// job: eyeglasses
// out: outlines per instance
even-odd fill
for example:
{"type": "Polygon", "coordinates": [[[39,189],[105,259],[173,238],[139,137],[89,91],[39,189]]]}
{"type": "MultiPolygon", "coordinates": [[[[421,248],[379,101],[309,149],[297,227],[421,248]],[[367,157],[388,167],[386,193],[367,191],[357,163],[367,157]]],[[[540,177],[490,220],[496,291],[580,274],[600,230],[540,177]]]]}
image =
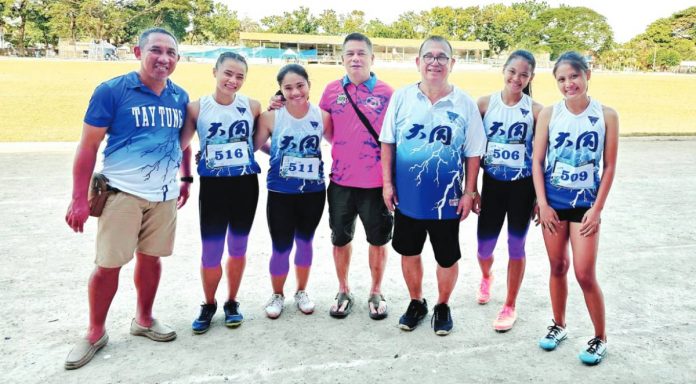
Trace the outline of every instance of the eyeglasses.
{"type": "Polygon", "coordinates": [[[423,58],[425,63],[429,65],[434,63],[436,60],[439,65],[445,66],[443,65],[445,65],[449,62],[450,58],[444,55],[441,55],[436,57],[430,54],[422,55],[422,59],[423,58]]]}

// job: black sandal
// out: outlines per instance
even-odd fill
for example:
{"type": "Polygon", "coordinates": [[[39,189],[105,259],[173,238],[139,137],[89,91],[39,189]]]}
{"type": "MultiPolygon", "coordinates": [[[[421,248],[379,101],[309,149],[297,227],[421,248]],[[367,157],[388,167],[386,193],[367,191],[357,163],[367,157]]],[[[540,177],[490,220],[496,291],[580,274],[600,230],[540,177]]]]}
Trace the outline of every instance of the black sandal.
{"type": "Polygon", "coordinates": [[[351,313],[354,301],[353,295],[349,293],[343,292],[339,292],[335,298],[337,302],[337,306],[336,310],[330,310],[330,316],[336,318],[344,318],[351,313]],[[345,301],[347,303],[344,310],[340,312],[340,309],[345,301]]]}

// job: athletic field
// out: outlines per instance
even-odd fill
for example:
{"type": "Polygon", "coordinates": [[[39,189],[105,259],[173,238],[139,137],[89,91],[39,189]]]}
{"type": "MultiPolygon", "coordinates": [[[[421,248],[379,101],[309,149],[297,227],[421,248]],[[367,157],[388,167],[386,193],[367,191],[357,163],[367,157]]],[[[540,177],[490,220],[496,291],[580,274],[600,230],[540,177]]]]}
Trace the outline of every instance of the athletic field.
{"type": "MultiPolygon", "coordinates": [[[[75,141],[79,139],[83,115],[93,89],[102,81],[138,68],[139,62],[103,62],[3,59],[0,62],[0,142],[15,141],[75,141]]],[[[620,74],[599,72],[592,75],[589,94],[617,110],[620,115],[620,131],[622,135],[639,135],[696,134],[696,103],[692,102],[696,90],[696,76],[663,74],[620,74]]],[[[475,98],[501,89],[503,85],[500,69],[485,71],[468,69],[463,65],[456,65],[450,80],[475,98]]],[[[213,91],[214,85],[210,64],[181,62],[172,76],[173,80],[187,89],[193,99],[213,91]]],[[[278,88],[275,78],[279,65],[252,65],[242,92],[260,101],[265,108],[269,98],[278,88]]],[[[308,67],[312,88],[312,101],[317,102],[326,83],[340,77],[344,73],[343,66],[312,66],[308,67]]],[[[549,70],[539,69],[533,84],[533,97],[544,105],[556,102],[560,96],[549,70]]],[[[418,80],[419,76],[414,63],[412,69],[375,67],[377,75],[396,88],[418,80]]]]}
{"type": "MultiPolygon", "coordinates": [[[[390,248],[383,288],[391,310],[388,318],[378,322],[368,319],[367,299],[369,287],[367,247],[361,225],[357,226],[350,280],[357,301],[352,314],[340,321],[329,317],[328,310],[337,289],[326,211],[316,233],[314,263],[307,290],[318,306],[313,316],[302,315],[292,304],[295,281],[292,272],[287,281],[285,310],[278,320],[268,320],[262,309],[271,292],[268,265],[271,249],[265,214],[266,188],[262,187],[250,240],[247,266],[238,297],[246,322],[236,330],[223,327],[221,307],[209,332],[203,335],[193,335],[190,328],[202,297],[199,273],[200,244],[196,200],[199,184],[194,182],[191,201],[180,211],[174,255],[163,261],[163,274],[153,314],[176,329],[179,337],[171,343],[158,343],[127,333],[135,310],[132,262],[121,270],[120,286],[106,324],[111,340],[88,365],[76,371],[64,371],[63,362],[76,339],[83,335],[87,321],[86,283],[93,266],[96,220],[89,218],[83,234],[74,234],[63,221],[71,190],[70,172],[76,144],[0,144],[0,209],[3,213],[0,228],[0,383],[325,383],[329,384],[382,383],[415,384],[440,383],[693,383],[696,376],[696,295],[696,188],[696,137],[680,138],[624,138],[620,140],[616,179],[604,211],[597,265],[598,278],[605,295],[609,355],[598,367],[584,367],[575,356],[594,334],[579,287],[570,270],[567,318],[569,337],[555,352],[545,352],[536,345],[550,323],[551,309],[548,293],[549,267],[539,228],[531,228],[527,244],[527,268],[517,304],[518,320],[513,330],[503,334],[493,332],[491,324],[504,300],[507,253],[505,236],[497,244],[491,302],[483,306],[476,304],[475,293],[480,274],[475,258],[475,218],[468,218],[460,228],[461,258],[459,280],[451,299],[454,330],[448,337],[437,337],[430,328],[429,317],[412,333],[397,329],[398,318],[408,305],[408,293],[401,274],[400,259],[390,248]]],[[[430,246],[424,246],[424,295],[432,307],[436,298],[435,263],[430,246]]],[[[259,153],[259,162],[266,173],[268,157],[259,153]]],[[[226,288],[218,289],[218,302],[224,300],[226,288]]]]}

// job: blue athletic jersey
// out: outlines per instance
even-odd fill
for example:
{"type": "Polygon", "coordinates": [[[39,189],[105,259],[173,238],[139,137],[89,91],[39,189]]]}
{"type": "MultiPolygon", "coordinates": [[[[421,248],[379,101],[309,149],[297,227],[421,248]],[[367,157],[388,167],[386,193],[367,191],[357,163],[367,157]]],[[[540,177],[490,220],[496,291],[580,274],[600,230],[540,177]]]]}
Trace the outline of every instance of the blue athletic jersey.
{"type": "Polygon", "coordinates": [[[415,219],[453,219],[458,218],[456,211],[462,192],[462,181],[465,174],[465,158],[482,156],[485,150],[486,139],[480,114],[474,101],[463,91],[454,86],[451,93],[433,104],[420,90],[417,83],[398,90],[394,93],[387,109],[380,137],[380,142],[392,144],[396,147],[393,172],[400,213],[415,219]]]}
{"type": "Polygon", "coordinates": [[[199,175],[207,177],[230,177],[260,173],[260,167],[254,158],[253,143],[254,116],[247,97],[237,93],[231,105],[219,105],[212,96],[205,96],[200,99],[200,108],[196,126],[200,144],[201,157],[197,169],[199,175]]]}
{"type": "Polygon", "coordinates": [[[534,117],[532,109],[533,101],[528,95],[523,94],[521,100],[513,106],[509,106],[504,103],[500,93],[496,93],[490,96],[487,110],[483,118],[483,122],[488,138],[487,149],[483,159],[483,167],[486,174],[499,181],[511,181],[526,178],[531,176],[534,121],[534,117]]]}
{"type": "Polygon", "coordinates": [[[272,191],[281,193],[296,194],[321,191],[325,189],[323,166],[320,147],[324,129],[321,110],[317,106],[310,104],[309,112],[300,120],[292,116],[285,107],[276,110],[273,131],[271,136],[270,163],[267,179],[267,188],[272,191]]]}
{"type": "Polygon", "coordinates": [[[550,205],[555,209],[588,208],[592,206],[596,199],[596,195],[600,180],[599,170],[604,148],[605,134],[605,124],[602,106],[598,101],[592,99],[585,111],[577,115],[572,114],[565,106],[565,102],[561,101],[554,106],[549,126],[549,134],[548,149],[546,158],[545,181],[546,196],[550,205]]]}
{"type": "Polygon", "coordinates": [[[179,194],[177,175],[181,160],[181,152],[179,136],[185,120],[186,106],[189,101],[188,94],[181,88],[169,80],[159,97],[141,82],[137,72],[132,72],[101,83],[94,91],[84,118],[85,123],[96,127],[105,128],[107,137],[102,172],[109,180],[113,187],[151,201],[164,201],[177,198],[179,194]]]}

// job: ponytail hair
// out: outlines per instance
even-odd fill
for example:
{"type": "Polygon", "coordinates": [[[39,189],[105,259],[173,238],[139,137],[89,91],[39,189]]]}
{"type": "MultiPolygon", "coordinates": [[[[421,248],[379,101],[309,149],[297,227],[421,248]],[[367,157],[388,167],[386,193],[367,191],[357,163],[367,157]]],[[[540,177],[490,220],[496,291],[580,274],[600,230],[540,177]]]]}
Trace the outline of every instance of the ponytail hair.
{"type": "MultiPolygon", "coordinates": [[[[530,65],[533,75],[536,65],[536,61],[532,53],[528,51],[520,49],[515,51],[510,54],[505,63],[503,67],[505,69],[513,60],[517,59],[521,59],[526,61],[530,65]]],[[[532,85],[530,80],[527,85],[523,90],[523,93],[531,97],[532,93],[532,85]]]]}
{"type": "Polygon", "coordinates": [[[248,65],[245,58],[241,54],[234,52],[224,52],[219,55],[219,56],[215,64],[215,69],[217,70],[222,63],[226,60],[229,59],[237,61],[241,63],[245,66],[245,70],[248,70],[248,65]]]}

